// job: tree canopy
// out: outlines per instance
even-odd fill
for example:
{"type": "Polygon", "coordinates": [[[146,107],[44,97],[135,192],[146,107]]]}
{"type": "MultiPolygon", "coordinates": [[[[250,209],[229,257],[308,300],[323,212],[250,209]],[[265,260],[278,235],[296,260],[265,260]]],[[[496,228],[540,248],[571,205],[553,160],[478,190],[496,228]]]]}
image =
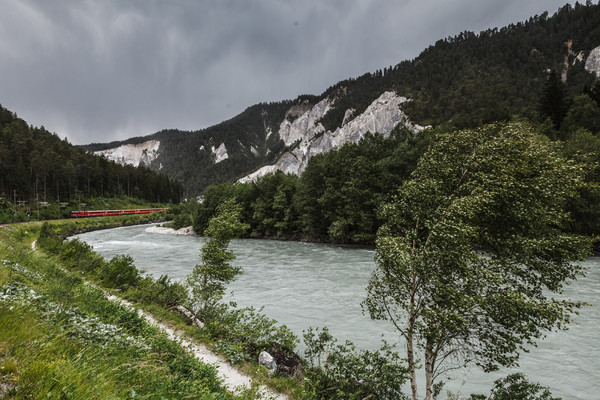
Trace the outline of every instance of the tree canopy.
{"type": "Polygon", "coordinates": [[[249,227],[240,221],[240,208],[234,199],[229,199],[218,206],[217,215],[210,220],[204,233],[207,239],[201,250],[202,263],[195,266],[192,272],[186,279],[190,294],[190,305],[195,317],[205,318],[214,308],[225,292],[225,284],[233,282],[242,271],[241,267],[229,264],[235,259],[235,255],[228,248],[231,239],[239,236],[249,227]]]}
{"type": "Polygon", "coordinates": [[[19,199],[30,202],[36,199],[40,201],[72,201],[78,198],[129,196],[152,202],[179,202],[182,190],[181,182],[143,167],[123,166],[96,155],[91,154],[49,132],[43,127],[38,128],[30,126],[15,114],[0,106],[0,195],[12,200],[14,192],[19,199]]]}
{"type": "Polygon", "coordinates": [[[584,272],[574,261],[584,259],[590,252],[589,239],[562,232],[569,215],[563,210],[565,202],[583,182],[583,168],[562,158],[547,138],[536,134],[525,124],[491,124],[477,130],[466,130],[439,135],[422,158],[410,179],[401,186],[394,200],[383,207],[384,224],[377,235],[376,269],[369,284],[365,306],[373,319],[391,320],[407,342],[407,356],[411,374],[412,397],[417,400],[416,363],[419,358],[424,362],[426,399],[432,399],[434,380],[447,370],[474,363],[488,371],[517,364],[520,351],[554,327],[563,328],[579,303],[551,298],[552,293],[559,293],[564,285],[584,272]]]}

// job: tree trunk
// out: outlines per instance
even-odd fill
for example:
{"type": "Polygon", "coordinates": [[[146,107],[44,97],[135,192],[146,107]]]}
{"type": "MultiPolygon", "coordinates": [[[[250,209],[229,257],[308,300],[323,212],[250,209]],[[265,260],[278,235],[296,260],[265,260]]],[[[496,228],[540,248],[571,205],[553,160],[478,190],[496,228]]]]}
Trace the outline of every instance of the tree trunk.
{"type": "Polygon", "coordinates": [[[411,386],[412,400],[418,400],[417,382],[416,375],[416,369],[414,355],[414,347],[413,334],[415,326],[416,316],[415,308],[416,280],[416,276],[414,273],[411,280],[411,293],[408,310],[408,323],[406,332],[407,346],[407,356],[411,382],[411,386]]]}
{"type": "Polygon", "coordinates": [[[414,347],[413,341],[412,332],[409,332],[407,336],[407,358],[410,376],[411,386],[412,400],[418,400],[417,384],[416,375],[416,370],[414,356],[414,347]]]}
{"type": "Polygon", "coordinates": [[[433,372],[435,361],[435,356],[432,349],[432,343],[428,340],[426,344],[425,353],[425,367],[426,389],[426,395],[425,400],[433,400],[433,387],[434,381],[433,376],[433,372]]]}

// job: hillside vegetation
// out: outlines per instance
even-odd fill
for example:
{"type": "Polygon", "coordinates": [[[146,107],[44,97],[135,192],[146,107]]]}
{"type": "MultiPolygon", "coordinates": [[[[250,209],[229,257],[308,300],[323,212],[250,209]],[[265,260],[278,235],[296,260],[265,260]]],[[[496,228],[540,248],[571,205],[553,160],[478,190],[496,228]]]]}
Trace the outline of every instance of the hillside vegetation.
{"type": "Polygon", "coordinates": [[[358,116],[385,91],[394,91],[413,100],[401,106],[412,121],[427,126],[463,129],[515,118],[536,121],[546,119],[540,103],[552,72],[564,85],[565,104],[559,115],[563,115],[569,101],[593,86],[596,77],[584,68],[585,60],[592,49],[600,46],[600,5],[588,4],[566,5],[550,16],[546,13],[505,27],[489,29],[479,33],[465,31],[452,37],[441,39],[413,59],[337,83],[318,96],[303,95],[294,100],[253,105],[232,119],[206,129],[190,132],[174,130],[162,131],[150,136],[134,138],[126,141],[84,146],[89,150],[101,150],[127,143],[140,143],[153,139],[161,140],[159,156],[149,167],[183,181],[186,197],[197,196],[207,185],[234,181],[278,159],[287,150],[277,133],[283,119],[293,120],[326,97],[334,101],[333,107],[320,121],[327,130],[333,131],[341,125],[348,110],[352,110],[352,117],[358,116]],[[230,158],[215,164],[211,149],[224,143],[230,158]]]}
{"type": "Polygon", "coordinates": [[[44,129],[31,126],[8,110],[0,106],[0,198],[0,215],[12,213],[15,200],[20,201],[32,208],[37,206],[38,201],[42,203],[42,208],[51,204],[58,210],[56,202],[70,203],[73,207],[81,201],[87,201],[96,198],[128,197],[131,201],[139,204],[141,199],[146,202],[179,203],[183,185],[176,180],[143,167],[123,166],[87,152],[80,147],[75,146],[44,129]]]}

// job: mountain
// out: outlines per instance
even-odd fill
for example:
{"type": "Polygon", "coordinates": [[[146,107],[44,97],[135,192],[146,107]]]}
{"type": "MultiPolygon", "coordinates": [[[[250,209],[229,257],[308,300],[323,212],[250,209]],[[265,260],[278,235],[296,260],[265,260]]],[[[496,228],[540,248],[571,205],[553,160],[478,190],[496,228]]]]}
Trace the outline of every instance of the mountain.
{"type": "Polygon", "coordinates": [[[170,202],[179,203],[182,190],[181,183],[143,167],[123,166],[96,155],[90,154],[40,127],[32,127],[14,113],[0,106],[0,219],[11,214],[14,206],[13,202],[32,203],[36,200],[44,205],[69,202],[74,203],[85,198],[127,196],[145,200],[149,202],[170,202]]]}
{"type": "Polygon", "coordinates": [[[187,195],[197,195],[209,184],[228,181],[247,180],[275,170],[300,173],[313,155],[338,147],[347,142],[357,142],[368,130],[389,133],[396,124],[403,124],[416,133],[425,126],[457,128],[475,127],[488,122],[515,118],[539,120],[541,97],[551,72],[557,73],[566,86],[568,96],[573,97],[592,85],[600,74],[600,5],[589,2],[585,4],[566,5],[549,17],[547,13],[501,28],[489,29],[478,34],[467,32],[440,40],[426,49],[417,57],[386,68],[335,84],[319,96],[303,95],[294,100],[254,105],[230,120],[202,130],[191,132],[169,130],[120,142],[84,146],[87,151],[101,152],[111,159],[123,162],[140,163],[182,181],[187,195]]]}

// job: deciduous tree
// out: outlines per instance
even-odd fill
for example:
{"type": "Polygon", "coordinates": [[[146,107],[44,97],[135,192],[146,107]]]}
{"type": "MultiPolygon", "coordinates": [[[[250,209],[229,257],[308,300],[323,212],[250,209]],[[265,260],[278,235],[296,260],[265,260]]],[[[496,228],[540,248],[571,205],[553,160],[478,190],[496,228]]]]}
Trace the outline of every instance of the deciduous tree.
{"type": "Polygon", "coordinates": [[[448,370],[475,363],[487,371],[517,364],[520,351],[543,336],[548,329],[566,327],[572,313],[580,303],[552,298],[567,282],[584,273],[582,267],[571,262],[585,258],[590,250],[588,239],[565,233],[560,229],[568,217],[564,210],[564,201],[582,182],[582,171],[578,166],[562,159],[548,139],[535,134],[526,124],[497,125],[440,135],[420,161],[410,180],[403,184],[394,200],[383,208],[384,224],[378,232],[376,257],[377,267],[368,286],[368,297],[364,303],[372,318],[390,320],[406,340],[407,356],[411,377],[412,399],[418,399],[416,372],[419,359],[425,368],[425,399],[432,400],[434,380],[448,370]]]}
{"type": "Polygon", "coordinates": [[[195,316],[205,318],[225,293],[225,285],[235,280],[242,271],[241,267],[229,264],[235,259],[235,255],[228,248],[231,239],[239,236],[248,229],[248,225],[240,221],[241,209],[234,199],[229,199],[220,205],[217,210],[217,215],[210,220],[204,233],[207,240],[201,250],[202,263],[195,266],[192,272],[187,278],[187,282],[190,294],[190,301],[192,310],[195,316]]]}

